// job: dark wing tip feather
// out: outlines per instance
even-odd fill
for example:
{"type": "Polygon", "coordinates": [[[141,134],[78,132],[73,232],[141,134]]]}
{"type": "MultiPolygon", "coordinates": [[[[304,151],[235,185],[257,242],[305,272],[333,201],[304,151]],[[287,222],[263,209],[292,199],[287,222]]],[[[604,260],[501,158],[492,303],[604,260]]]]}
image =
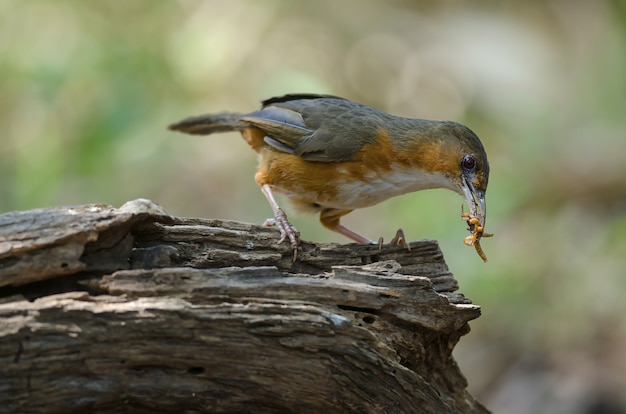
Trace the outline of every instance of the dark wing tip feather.
{"type": "Polygon", "coordinates": [[[262,101],[262,106],[265,107],[272,104],[291,101],[293,100],[312,99],[320,99],[320,98],[345,100],[347,99],[336,96],[327,94],[301,93],[293,93],[269,98],[262,101]]]}

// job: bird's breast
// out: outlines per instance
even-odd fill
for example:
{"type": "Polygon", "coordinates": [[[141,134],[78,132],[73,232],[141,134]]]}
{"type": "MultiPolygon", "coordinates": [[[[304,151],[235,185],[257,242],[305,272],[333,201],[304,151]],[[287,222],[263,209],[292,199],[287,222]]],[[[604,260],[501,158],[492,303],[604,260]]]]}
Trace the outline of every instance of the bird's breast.
{"type": "MultiPolygon", "coordinates": [[[[442,173],[428,168],[428,164],[412,156],[415,152],[398,151],[385,129],[377,130],[376,141],[365,145],[353,154],[351,160],[330,162],[308,161],[298,156],[265,147],[259,153],[260,162],[256,180],[259,185],[270,184],[276,191],[284,194],[298,206],[313,206],[349,210],[371,206],[390,198],[410,192],[433,188],[447,188],[458,191],[450,179],[442,173]]],[[[423,149],[417,154],[430,154],[423,149]]]]}
{"type": "Polygon", "coordinates": [[[390,170],[382,171],[367,171],[357,177],[344,166],[338,166],[336,179],[329,183],[336,196],[328,198],[324,197],[324,193],[314,195],[320,199],[319,203],[327,207],[343,209],[356,209],[374,205],[393,197],[416,191],[434,188],[450,188],[449,180],[441,174],[428,172],[417,169],[407,169],[400,167],[395,167],[390,170]]]}
{"type": "Polygon", "coordinates": [[[452,188],[451,182],[442,174],[425,171],[418,168],[409,168],[402,166],[390,166],[378,167],[366,164],[360,161],[330,162],[311,162],[289,154],[274,152],[262,156],[256,179],[260,185],[270,184],[274,190],[285,195],[298,206],[316,205],[323,208],[331,208],[349,210],[371,206],[392,197],[415,191],[433,188],[452,188]]]}

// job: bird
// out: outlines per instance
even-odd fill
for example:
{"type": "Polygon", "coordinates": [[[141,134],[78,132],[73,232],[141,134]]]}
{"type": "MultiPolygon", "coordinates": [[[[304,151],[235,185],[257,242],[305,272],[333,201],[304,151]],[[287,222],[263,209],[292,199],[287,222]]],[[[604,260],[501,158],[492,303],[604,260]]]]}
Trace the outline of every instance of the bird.
{"type": "MultiPolygon", "coordinates": [[[[170,130],[197,135],[206,135],[220,132],[239,131],[251,148],[258,153],[258,165],[255,180],[273,210],[273,217],[265,223],[276,226],[280,232],[279,244],[288,240],[296,255],[300,242],[300,233],[290,222],[273,194],[280,193],[288,200],[296,213],[318,213],[323,226],[363,245],[377,242],[341,224],[341,218],[356,209],[372,206],[393,197],[416,191],[439,188],[449,189],[465,197],[470,210],[464,217],[477,219],[483,229],[486,217],[486,204],[485,197],[489,176],[489,164],[484,147],[477,135],[467,127],[457,122],[407,118],[392,115],[372,107],[333,95],[305,93],[293,93],[262,100],[260,109],[247,113],[223,112],[189,117],[168,126],[170,130]]],[[[406,243],[403,233],[399,229],[394,240],[406,243]]]]}

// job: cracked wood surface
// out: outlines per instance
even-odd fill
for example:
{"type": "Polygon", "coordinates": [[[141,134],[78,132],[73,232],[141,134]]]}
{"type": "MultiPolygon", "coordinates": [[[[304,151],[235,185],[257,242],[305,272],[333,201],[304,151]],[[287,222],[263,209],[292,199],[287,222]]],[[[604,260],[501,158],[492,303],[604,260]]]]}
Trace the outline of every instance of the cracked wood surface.
{"type": "Polygon", "coordinates": [[[466,390],[466,381],[450,354],[461,336],[469,332],[468,321],[479,317],[481,309],[456,291],[459,287],[446,265],[437,242],[426,240],[411,243],[411,252],[402,247],[303,243],[295,263],[289,245],[276,245],[278,230],[240,222],[172,217],[149,200],[134,200],[117,209],[100,204],[0,214],[0,412],[244,412],[487,413],[466,390]]]}

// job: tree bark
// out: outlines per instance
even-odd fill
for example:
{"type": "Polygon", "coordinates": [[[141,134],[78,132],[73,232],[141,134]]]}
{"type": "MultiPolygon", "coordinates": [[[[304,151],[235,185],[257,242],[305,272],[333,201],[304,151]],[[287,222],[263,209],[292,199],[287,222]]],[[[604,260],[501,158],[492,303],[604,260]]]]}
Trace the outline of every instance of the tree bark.
{"type": "Polygon", "coordinates": [[[470,332],[468,322],[480,316],[480,308],[456,291],[458,287],[435,241],[426,240],[410,243],[410,247],[303,243],[295,261],[289,244],[276,245],[278,230],[240,222],[172,217],[149,200],[134,200],[117,209],[104,205],[54,208],[8,213],[0,216],[0,412],[104,412],[405,413],[488,413],[468,392],[466,381],[451,355],[460,337],[470,332]]]}

